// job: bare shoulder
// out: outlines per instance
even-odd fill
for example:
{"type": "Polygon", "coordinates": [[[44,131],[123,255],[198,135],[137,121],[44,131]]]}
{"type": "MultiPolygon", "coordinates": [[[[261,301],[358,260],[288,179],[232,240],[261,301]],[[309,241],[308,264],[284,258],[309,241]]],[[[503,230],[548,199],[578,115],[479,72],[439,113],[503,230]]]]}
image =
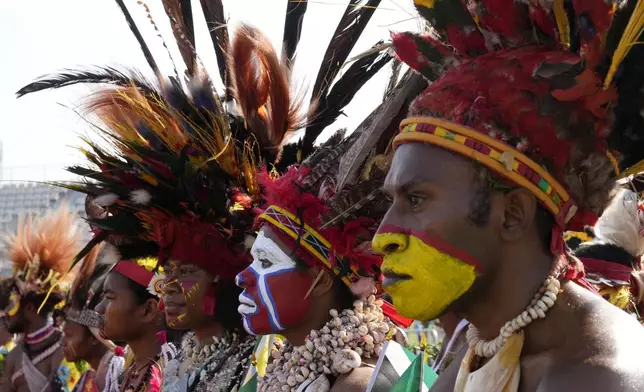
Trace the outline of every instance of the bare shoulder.
{"type": "Polygon", "coordinates": [[[545,377],[539,385],[537,392],[579,391],[592,392],[618,391],[627,392],[638,392],[644,390],[644,372],[641,366],[637,365],[638,358],[631,358],[631,363],[622,364],[616,363],[582,363],[575,366],[563,368],[558,371],[552,373],[545,377]]]}
{"type": "Polygon", "coordinates": [[[591,306],[586,316],[580,320],[580,324],[570,328],[577,328],[578,340],[566,349],[568,354],[563,356],[547,373],[540,383],[537,391],[569,391],[573,390],[594,391],[644,391],[644,363],[640,360],[644,349],[644,328],[633,317],[604,301],[598,301],[591,306]]]}
{"type": "MultiPolygon", "coordinates": [[[[368,366],[362,366],[346,374],[340,376],[333,385],[331,389],[332,392],[345,392],[366,391],[371,377],[373,375],[374,369],[368,366]]],[[[389,390],[387,388],[383,390],[389,390]]]]}

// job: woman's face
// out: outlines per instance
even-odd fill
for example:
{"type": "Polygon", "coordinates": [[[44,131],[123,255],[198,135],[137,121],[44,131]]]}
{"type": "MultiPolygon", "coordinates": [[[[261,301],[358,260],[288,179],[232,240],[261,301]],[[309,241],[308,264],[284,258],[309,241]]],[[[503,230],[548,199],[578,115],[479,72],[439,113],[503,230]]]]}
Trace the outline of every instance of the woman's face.
{"type": "Polygon", "coordinates": [[[70,320],[65,321],[63,329],[64,343],[63,347],[65,358],[68,362],[75,362],[81,360],[86,360],[92,355],[89,355],[96,345],[98,341],[91,333],[87,327],[70,320]]]}
{"type": "Polygon", "coordinates": [[[214,278],[206,271],[192,264],[181,264],[172,260],[164,264],[165,280],[163,294],[164,309],[168,326],[174,329],[191,329],[199,326],[211,319],[212,315],[206,313],[214,308],[216,299],[214,296],[215,288],[214,278]],[[207,306],[208,302],[214,306],[207,306]]]}
{"type": "Polygon", "coordinates": [[[313,279],[305,269],[298,269],[295,261],[289,255],[294,251],[284,243],[268,228],[264,227],[260,232],[251,250],[253,260],[252,264],[239,274],[236,279],[236,284],[244,290],[239,298],[240,304],[238,310],[242,317],[245,329],[251,334],[262,335],[274,333],[298,325],[307,314],[311,305],[311,299],[307,294],[313,284],[313,279]]]}
{"type": "Polygon", "coordinates": [[[155,317],[149,315],[150,301],[154,301],[156,307],[156,301],[149,299],[142,304],[140,304],[128,278],[115,271],[111,271],[107,276],[104,284],[103,295],[100,303],[96,307],[96,311],[103,316],[103,326],[102,333],[109,339],[115,341],[128,341],[145,333],[145,329],[149,327],[150,319],[155,317]]]}

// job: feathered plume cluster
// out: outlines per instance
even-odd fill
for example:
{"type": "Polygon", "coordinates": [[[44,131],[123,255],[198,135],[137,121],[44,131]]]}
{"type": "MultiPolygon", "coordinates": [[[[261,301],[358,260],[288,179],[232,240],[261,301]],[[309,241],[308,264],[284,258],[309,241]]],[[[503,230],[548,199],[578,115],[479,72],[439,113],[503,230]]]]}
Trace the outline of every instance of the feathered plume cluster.
{"type": "MultiPolygon", "coordinates": [[[[225,91],[223,98],[217,95],[203,70],[196,52],[192,11],[189,2],[170,0],[163,2],[183,59],[187,66],[186,79],[163,77],[127,8],[118,0],[118,4],[157,79],[153,83],[134,71],[121,71],[111,68],[75,71],[67,70],[56,75],[43,77],[20,90],[18,95],[81,83],[108,83],[114,87],[102,90],[87,101],[87,110],[101,120],[95,129],[102,140],[84,140],[89,147],[81,149],[90,165],[68,168],[88,181],[82,185],[57,184],[88,194],[88,219],[96,235],[76,259],[82,258],[95,244],[105,241],[117,245],[122,258],[135,258],[157,253],[163,258],[174,258],[199,264],[212,264],[212,255],[217,254],[217,263],[227,276],[238,268],[245,237],[252,229],[253,214],[259,195],[254,170],[261,165],[281,172],[294,163],[300,162],[315,150],[314,143],[318,135],[335,120],[364,83],[391,59],[389,55],[375,52],[356,61],[340,76],[340,71],[381,0],[351,0],[329,44],[315,82],[310,113],[303,115],[290,87],[290,72],[295,59],[308,2],[289,3],[284,21],[284,56],[280,58],[260,31],[243,25],[230,43],[222,1],[202,2],[202,9],[211,34],[225,91]],[[290,133],[308,125],[302,140],[287,144],[290,133]]],[[[142,6],[153,24],[147,5],[142,6]]]]}
{"type": "Polygon", "coordinates": [[[40,217],[26,216],[20,217],[16,233],[7,237],[6,253],[13,264],[15,281],[20,281],[23,291],[46,292],[54,285],[65,286],[61,280],[64,276],[66,281],[72,279],[73,275],[67,274],[80,247],[81,236],[78,216],[64,205],[40,217]]]}
{"type": "Polygon", "coordinates": [[[524,1],[507,0],[415,0],[415,5],[430,27],[426,34],[393,33],[393,44],[398,57],[433,82],[411,107],[410,115],[436,117],[461,124],[511,145],[548,169],[567,189],[580,209],[571,227],[591,223],[607,204],[617,171],[624,171],[644,158],[642,103],[644,99],[644,48],[634,43],[641,39],[644,23],[644,4],[638,1],[573,0],[524,1]]]}
{"type": "MultiPolygon", "coordinates": [[[[210,256],[195,251],[192,247],[200,247],[204,236],[229,241],[229,257],[222,257],[222,263],[240,261],[232,244],[242,242],[252,222],[252,198],[258,193],[253,172],[260,154],[256,139],[242,128],[232,129],[226,112],[206,77],[195,76],[185,91],[175,79],[160,82],[160,89],[141,88],[146,82],[138,81],[130,86],[104,90],[91,97],[87,105],[91,112],[100,118],[102,124],[96,128],[108,146],[86,139],[89,148],[82,150],[92,167],[73,167],[68,170],[94,181],[81,185],[60,185],[86,193],[92,197],[88,220],[94,228],[98,238],[106,239],[123,249],[129,244],[134,248],[140,241],[157,244],[167,257],[181,256],[183,260],[193,259],[182,253],[193,251],[196,264],[208,263],[210,256]]],[[[145,256],[129,254],[129,257],[145,256]]]]}

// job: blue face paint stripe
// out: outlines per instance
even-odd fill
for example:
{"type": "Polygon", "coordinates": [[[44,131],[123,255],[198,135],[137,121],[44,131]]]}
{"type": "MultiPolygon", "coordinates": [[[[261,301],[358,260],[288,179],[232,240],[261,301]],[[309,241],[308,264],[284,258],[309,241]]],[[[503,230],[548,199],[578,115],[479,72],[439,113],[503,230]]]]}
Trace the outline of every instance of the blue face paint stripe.
{"type": "Polygon", "coordinates": [[[250,324],[247,317],[245,316],[242,318],[243,326],[248,333],[252,335],[257,335],[253,329],[250,325],[250,324]]]}

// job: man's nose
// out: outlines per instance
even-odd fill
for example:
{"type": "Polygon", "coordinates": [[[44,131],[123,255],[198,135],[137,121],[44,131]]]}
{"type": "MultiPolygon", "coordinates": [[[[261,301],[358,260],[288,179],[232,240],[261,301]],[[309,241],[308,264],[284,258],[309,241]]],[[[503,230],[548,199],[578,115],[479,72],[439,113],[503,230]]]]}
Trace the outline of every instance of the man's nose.
{"type": "Polygon", "coordinates": [[[104,300],[101,300],[96,306],[94,310],[98,313],[104,316],[105,310],[104,300]]]}
{"type": "Polygon", "coordinates": [[[397,252],[401,252],[407,249],[408,245],[408,237],[406,234],[394,233],[390,233],[385,232],[381,233],[377,233],[374,237],[372,241],[372,246],[375,251],[384,255],[386,255],[397,252]]]}
{"type": "Polygon", "coordinates": [[[237,286],[243,289],[244,289],[254,284],[255,280],[255,275],[254,271],[251,270],[251,267],[248,267],[237,275],[235,279],[235,282],[237,286]]]}
{"type": "Polygon", "coordinates": [[[178,280],[174,278],[168,279],[166,278],[163,283],[163,294],[166,295],[172,295],[181,292],[181,288],[180,288],[178,280]]]}

